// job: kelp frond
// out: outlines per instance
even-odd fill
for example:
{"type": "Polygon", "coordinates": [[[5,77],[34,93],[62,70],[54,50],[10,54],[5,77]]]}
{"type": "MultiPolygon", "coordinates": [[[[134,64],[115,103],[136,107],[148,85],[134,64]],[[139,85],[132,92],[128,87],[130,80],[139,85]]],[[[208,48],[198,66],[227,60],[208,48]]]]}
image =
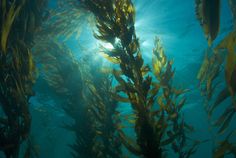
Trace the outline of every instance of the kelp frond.
{"type": "Polygon", "coordinates": [[[59,39],[59,38],[64,41],[66,41],[71,38],[75,36],[75,39],[79,39],[80,35],[81,35],[83,23],[87,21],[90,25],[95,25],[93,21],[93,17],[84,10],[78,8],[78,4],[79,4],[77,0],[59,0],[57,3],[57,8],[49,10],[47,19],[42,28],[39,34],[42,38],[42,34],[43,34],[48,38],[52,37],[55,38],[59,39]]]}
{"type": "MultiPolygon", "coordinates": [[[[218,78],[223,69],[224,56],[223,52],[215,52],[214,50],[213,54],[209,54],[209,51],[206,55],[201,68],[198,75],[198,79],[200,80],[200,84],[203,96],[204,95],[205,96],[209,103],[205,106],[207,112],[209,116],[210,118],[214,112],[225,100],[231,96],[230,89],[225,85],[224,84],[225,88],[221,88],[219,92],[216,91],[219,87],[219,83],[217,81],[218,78]],[[216,93],[217,92],[217,95],[215,96],[212,94],[216,93]],[[216,97],[215,101],[213,98],[216,97]]],[[[215,124],[216,125],[220,127],[219,131],[217,132],[220,134],[224,133],[230,124],[232,118],[235,112],[235,109],[232,101],[232,105],[229,105],[218,119],[215,124]]]]}
{"type": "Polygon", "coordinates": [[[23,4],[16,6],[16,1],[13,2],[8,10],[7,9],[7,4],[6,0],[4,0],[0,3],[2,3],[1,8],[2,6],[2,19],[1,36],[1,46],[3,53],[7,53],[7,46],[8,36],[11,30],[12,25],[14,22],[16,17],[18,16],[21,9],[24,4],[25,1],[20,2],[23,4]]]}
{"type": "Polygon", "coordinates": [[[48,41],[40,41],[34,49],[34,54],[37,58],[36,57],[37,61],[41,63],[42,70],[40,68],[40,73],[49,86],[62,101],[62,105],[61,106],[65,112],[73,121],[73,123],[64,125],[65,128],[75,133],[75,141],[73,144],[69,145],[72,150],[71,153],[74,158],[78,158],[80,157],[84,158],[89,157],[96,157],[97,151],[94,146],[97,134],[94,122],[95,120],[93,113],[90,107],[86,106],[83,93],[84,87],[82,81],[82,72],[81,67],[78,62],[73,55],[71,51],[66,45],[51,39],[46,40],[48,41]]]}
{"type": "MultiPolygon", "coordinates": [[[[210,53],[208,52],[205,57],[200,70],[197,77],[200,81],[200,85],[202,90],[202,94],[206,96],[206,103],[205,107],[207,111],[209,119],[213,115],[218,108],[225,103],[228,98],[231,98],[229,105],[225,107],[219,117],[214,121],[213,125],[217,127],[217,134],[221,135],[229,131],[231,125],[232,125],[234,115],[235,117],[236,107],[235,101],[236,89],[236,74],[236,54],[235,50],[236,46],[236,37],[235,30],[234,30],[228,34],[210,53]],[[226,84],[220,85],[218,80],[223,72],[224,73],[226,84]],[[215,95],[214,97],[214,93],[218,93],[215,95]],[[217,91],[219,88],[219,92],[217,91]]],[[[214,157],[223,157],[229,153],[235,154],[235,144],[229,141],[227,137],[216,145],[216,149],[214,151],[214,157]]],[[[229,0],[230,7],[231,7],[234,19],[235,9],[233,5],[236,2],[229,0]]]]}
{"type": "Polygon", "coordinates": [[[236,1],[234,0],[228,0],[229,2],[229,3],[231,10],[233,18],[234,26],[235,30],[236,28],[236,1]]]}
{"type": "Polygon", "coordinates": [[[98,134],[97,139],[97,140],[101,139],[100,141],[100,145],[101,146],[96,149],[102,152],[102,153],[101,157],[110,158],[108,157],[120,158],[121,156],[121,139],[118,133],[118,129],[120,122],[119,118],[118,117],[118,111],[116,110],[118,105],[116,100],[113,98],[112,79],[109,75],[105,74],[103,74],[98,68],[94,68],[97,69],[95,72],[92,64],[88,65],[91,67],[89,72],[86,78],[85,84],[86,84],[89,90],[90,94],[86,95],[86,103],[87,101],[89,107],[93,110],[95,117],[96,130],[98,134]]]}
{"type": "Polygon", "coordinates": [[[135,154],[139,154],[145,157],[163,157],[163,149],[165,145],[170,144],[175,141],[175,139],[181,134],[175,129],[177,132],[165,140],[164,138],[167,130],[168,125],[171,121],[169,120],[175,120],[181,118],[179,111],[183,105],[185,101],[181,100],[179,106],[172,104],[171,96],[176,93],[176,97],[185,92],[180,90],[170,88],[170,84],[173,77],[172,65],[172,61],[167,61],[164,53],[158,42],[155,43],[157,47],[154,50],[153,67],[154,69],[153,73],[156,77],[157,82],[150,77],[151,72],[149,66],[144,64],[141,52],[138,38],[136,37],[134,24],[135,16],[135,8],[130,0],[99,1],[87,0],[81,0],[82,4],[84,4],[86,8],[92,12],[96,18],[98,31],[95,33],[95,37],[101,41],[111,44],[114,49],[102,51],[106,53],[110,60],[114,59],[121,68],[113,70],[113,74],[118,83],[115,87],[116,92],[115,97],[119,102],[129,102],[133,109],[135,117],[134,121],[129,121],[135,125],[135,131],[137,136],[135,144],[129,142],[122,130],[120,134],[122,137],[123,143],[127,148],[129,150],[135,154]],[[162,99],[167,99],[168,102],[162,101],[162,99]],[[169,112],[167,116],[166,115],[167,110],[169,112]],[[156,102],[158,105],[156,108],[156,102]]]}
{"type": "Polygon", "coordinates": [[[160,131],[164,131],[166,138],[161,141],[162,146],[165,147],[165,145],[171,144],[172,150],[180,157],[185,158],[189,157],[196,152],[197,146],[202,142],[191,141],[187,140],[187,136],[189,132],[193,132],[194,128],[186,123],[183,118],[182,113],[182,109],[186,102],[186,98],[182,96],[188,91],[185,89],[178,89],[174,87],[172,82],[174,77],[174,69],[172,68],[173,60],[168,60],[165,54],[164,49],[161,44],[160,39],[156,38],[154,42],[155,46],[153,50],[153,72],[158,82],[153,82],[153,87],[159,87],[159,90],[163,92],[157,96],[157,101],[160,108],[159,113],[166,113],[165,119],[165,127],[160,131]]]}
{"type": "Polygon", "coordinates": [[[211,44],[217,36],[219,31],[220,25],[220,0],[195,0],[196,6],[196,14],[198,21],[199,19],[200,24],[203,29],[209,45],[211,45],[211,44]]]}
{"type": "MultiPolygon", "coordinates": [[[[29,1],[22,0],[20,1],[8,1],[4,0],[0,2],[0,19],[1,23],[0,28],[1,32],[0,37],[1,44],[0,49],[0,69],[1,67],[0,76],[0,104],[6,118],[0,118],[5,121],[0,123],[1,132],[0,137],[1,142],[0,145],[0,150],[4,151],[6,157],[12,157],[17,158],[19,153],[19,149],[22,142],[27,139],[30,131],[31,123],[31,118],[29,110],[29,100],[32,95],[34,95],[32,88],[35,81],[35,65],[32,56],[31,47],[33,43],[33,38],[39,23],[32,25],[28,21],[27,16],[34,15],[36,13],[34,5],[46,2],[41,0],[29,1]],[[26,7],[30,4],[30,8],[26,7]]],[[[39,5],[37,8],[38,23],[42,21],[42,16],[44,9],[44,5],[39,5]]]]}
{"type": "Polygon", "coordinates": [[[87,158],[88,157],[100,158],[109,157],[119,158],[121,152],[120,147],[119,136],[116,129],[118,119],[116,117],[116,101],[112,97],[111,81],[107,75],[102,74],[99,70],[95,71],[96,75],[92,71],[93,67],[88,59],[78,61],[73,55],[73,53],[66,45],[54,40],[48,40],[46,41],[41,41],[34,48],[34,54],[37,58],[37,61],[41,63],[42,68],[41,73],[44,79],[62,101],[63,105],[62,106],[66,114],[73,119],[74,123],[65,126],[65,128],[75,133],[76,137],[74,144],[70,145],[72,152],[72,156],[76,158],[81,157],[87,158]]]}
{"type": "Polygon", "coordinates": [[[42,77],[46,80],[49,85],[49,86],[53,88],[55,92],[62,96],[67,94],[70,95],[76,91],[80,88],[79,83],[78,81],[81,81],[82,80],[78,78],[80,77],[81,77],[78,62],[73,55],[71,51],[66,45],[55,40],[49,39],[46,42],[44,38],[39,41],[39,39],[38,38],[38,43],[34,48],[34,55],[37,62],[41,64],[40,72],[42,72],[42,77]],[[78,82],[78,88],[77,86],[76,88],[74,84],[74,90],[72,91],[73,90],[69,89],[73,87],[72,83],[76,84],[78,82]],[[71,81],[74,80],[77,79],[79,80],[77,81],[71,81]]]}

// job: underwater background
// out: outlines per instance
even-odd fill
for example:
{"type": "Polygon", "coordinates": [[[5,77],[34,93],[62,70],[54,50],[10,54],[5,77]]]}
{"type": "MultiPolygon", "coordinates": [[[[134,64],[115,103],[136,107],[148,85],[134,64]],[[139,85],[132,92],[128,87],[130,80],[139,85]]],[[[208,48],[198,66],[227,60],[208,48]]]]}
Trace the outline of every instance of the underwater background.
{"type": "Polygon", "coordinates": [[[17,1],[7,0],[1,0],[1,26],[0,101],[0,157],[19,158],[71,158],[109,158],[134,157],[157,158],[162,157],[197,158],[201,157],[208,158],[236,157],[235,121],[236,63],[236,29],[236,2],[232,0],[184,0],[180,1],[172,0],[50,0],[21,0],[17,1]],[[216,26],[211,24],[211,19],[218,21],[217,37],[213,38],[211,32],[216,26]],[[196,15],[198,11],[203,13],[199,15],[206,21],[200,21],[196,15]],[[203,10],[198,10],[199,3],[203,6],[203,10]],[[219,15],[210,13],[219,11],[219,15]]]}

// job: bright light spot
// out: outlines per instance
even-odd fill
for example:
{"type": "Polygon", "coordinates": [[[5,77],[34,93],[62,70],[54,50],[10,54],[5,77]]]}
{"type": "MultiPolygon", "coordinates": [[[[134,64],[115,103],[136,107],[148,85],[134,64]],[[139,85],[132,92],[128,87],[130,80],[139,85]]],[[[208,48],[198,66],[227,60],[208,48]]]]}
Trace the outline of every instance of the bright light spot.
{"type": "Polygon", "coordinates": [[[136,27],[134,28],[139,28],[143,22],[143,20],[137,20],[134,25],[136,27]]]}
{"type": "Polygon", "coordinates": [[[108,50],[113,50],[114,48],[112,44],[110,43],[101,43],[101,46],[108,50]]]}
{"type": "Polygon", "coordinates": [[[151,46],[150,42],[146,40],[147,41],[145,41],[140,44],[144,47],[150,47],[151,46]]]}
{"type": "Polygon", "coordinates": [[[120,39],[116,37],[115,40],[115,44],[120,44],[121,42],[121,40],[120,39]]]}

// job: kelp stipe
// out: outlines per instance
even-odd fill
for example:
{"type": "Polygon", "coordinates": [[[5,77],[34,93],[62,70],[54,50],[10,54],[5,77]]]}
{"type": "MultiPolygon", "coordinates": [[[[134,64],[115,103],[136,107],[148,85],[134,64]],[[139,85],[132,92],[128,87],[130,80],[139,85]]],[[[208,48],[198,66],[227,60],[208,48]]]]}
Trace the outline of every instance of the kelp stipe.
{"type": "Polygon", "coordinates": [[[43,14],[46,1],[37,0],[31,1],[27,1],[23,0],[11,2],[12,1],[2,0],[0,3],[0,19],[1,23],[0,28],[1,32],[0,39],[1,37],[0,56],[0,104],[5,116],[1,116],[0,129],[0,150],[4,151],[7,158],[17,158],[19,153],[20,144],[28,137],[30,131],[31,121],[31,117],[29,111],[29,99],[33,94],[32,87],[35,81],[35,68],[32,56],[31,49],[34,42],[33,37],[43,18],[43,14]],[[37,21],[34,20],[37,16],[37,21]]]}
{"type": "MultiPolygon", "coordinates": [[[[131,103],[137,117],[135,125],[135,129],[137,136],[137,143],[139,148],[135,148],[133,145],[123,142],[124,145],[132,152],[136,154],[140,154],[146,157],[162,157],[162,151],[160,147],[160,141],[153,123],[154,123],[154,119],[146,109],[147,101],[147,94],[150,88],[151,82],[151,77],[147,76],[145,79],[141,70],[143,66],[143,60],[139,51],[139,45],[138,40],[135,35],[134,20],[134,9],[132,3],[129,1],[110,1],[106,2],[100,1],[83,1],[86,5],[94,14],[97,19],[98,24],[97,25],[99,32],[96,36],[100,40],[113,44],[114,50],[110,52],[107,52],[109,57],[120,60],[120,64],[121,74],[118,70],[114,70],[114,75],[119,84],[116,88],[116,91],[122,91],[127,95],[128,99],[127,100],[131,103]],[[125,75],[128,79],[126,82],[120,75],[125,75]]],[[[125,137],[124,134],[121,130],[121,138],[125,137]]],[[[123,141],[128,140],[124,138],[123,141]]],[[[118,98],[122,98],[121,96],[118,98]]]]}
{"type": "MultiPolygon", "coordinates": [[[[154,70],[152,74],[148,65],[145,65],[140,50],[139,41],[136,36],[134,24],[135,12],[134,6],[130,0],[99,1],[85,0],[81,0],[82,4],[95,15],[97,22],[98,33],[94,34],[96,38],[104,42],[109,43],[114,47],[110,50],[103,48],[102,51],[104,52],[107,59],[115,64],[119,64],[120,69],[114,69],[113,74],[118,82],[118,84],[114,88],[116,93],[115,98],[120,102],[127,102],[131,104],[135,115],[134,128],[137,138],[135,142],[131,141],[126,136],[121,127],[119,132],[125,147],[134,154],[148,158],[156,158],[164,156],[164,147],[169,144],[173,143],[180,138],[185,127],[190,127],[185,124],[183,120],[181,122],[181,115],[180,111],[185,102],[185,99],[180,99],[180,102],[173,104],[172,96],[175,95],[174,98],[178,96],[184,92],[184,90],[176,90],[172,89],[170,80],[173,79],[172,62],[167,60],[164,54],[163,49],[159,49],[159,43],[156,41],[155,45],[153,63],[154,70]],[[169,125],[174,122],[174,128],[171,130],[169,125]],[[157,83],[150,75],[157,76],[156,77],[157,83]],[[156,108],[156,101],[157,100],[158,105],[156,108]],[[125,96],[120,94],[125,94],[125,96]]],[[[188,157],[194,152],[194,148],[190,148],[189,152],[183,152],[186,157],[188,157]]]]}

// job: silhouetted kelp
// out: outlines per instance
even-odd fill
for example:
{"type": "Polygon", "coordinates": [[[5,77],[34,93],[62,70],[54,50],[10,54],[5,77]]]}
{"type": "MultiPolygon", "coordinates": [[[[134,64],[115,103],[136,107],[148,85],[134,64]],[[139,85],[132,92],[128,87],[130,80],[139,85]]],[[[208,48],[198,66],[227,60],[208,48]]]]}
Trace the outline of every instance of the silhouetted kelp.
{"type": "Polygon", "coordinates": [[[27,140],[26,149],[24,153],[23,158],[39,158],[39,148],[35,143],[33,137],[30,136],[27,140]]]}
{"type": "Polygon", "coordinates": [[[115,90],[115,98],[120,102],[129,102],[133,109],[135,117],[135,121],[133,121],[136,135],[136,142],[131,141],[126,135],[121,128],[119,131],[123,144],[128,150],[134,154],[148,158],[153,158],[164,157],[164,152],[167,145],[171,144],[173,150],[177,153],[179,157],[190,157],[195,151],[196,144],[185,150],[186,144],[186,130],[192,128],[186,124],[182,117],[181,110],[185,103],[185,98],[181,98],[181,96],[186,90],[177,89],[172,86],[172,81],[174,73],[172,66],[172,62],[166,59],[163,49],[160,45],[159,39],[155,41],[155,47],[153,51],[153,71],[150,71],[149,65],[144,65],[144,61],[141,54],[138,37],[136,37],[134,24],[135,16],[135,10],[131,0],[112,0],[108,1],[98,0],[81,0],[80,2],[89,10],[93,13],[96,19],[98,31],[95,35],[95,37],[103,42],[111,44],[114,48],[110,49],[103,48],[102,50],[108,60],[115,64],[119,64],[120,69],[114,69],[113,73],[118,83],[114,88],[115,90]],[[150,75],[155,76],[154,80],[150,75]]]}
{"type": "MultiPolygon", "coordinates": [[[[198,78],[200,81],[201,90],[203,95],[206,96],[207,101],[205,105],[205,108],[208,114],[208,117],[211,118],[215,111],[221,106],[225,103],[228,98],[231,98],[229,105],[225,107],[225,109],[222,113],[212,125],[219,127],[217,134],[221,135],[227,132],[229,127],[232,123],[232,120],[235,115],[236,110],[235,109],[235,81],[235,68],[231,70],[231,67],[235,67],[235,60],[234,62],[235,57],[230,56],[230,51],[223,51],[218,49],[220,45],[225,42],[229,43],[225,41],[227,38],[213,50],[208,50],[205,57],[202,65],[200,70],[198,74],[198,78]],[[223,85],[225,87],[222,87],[222,82],[218,79],[221,73],[225,73],[226,84],[223,85]],[[234,60],[228,61],[229,57],[234,60]],[[216,91],[220,88],[220,92],[216,91]],[[226,59],[226,65],[224,63],[226,59]],[[230,74],[230,71],[234,71],[230,74]]],[[[218,158],[224,156],[227,152],[234,153],[236,148],[234,143],[229,141],[232,136],[234,136],[233,131],[224,140],[220,141],[219,146],[218,145],[214,156],[218,158]]]]}
{"type": "Polygon", "coordinates": [[[43,23],[43,27],[39,35],[40,36],[44,35],[43,34],[49,38],[53,37],[54,38],[60,38],[60,40],[66,41],[71,38],[75,38],[77,41],[82,31],[82,27],[83,23],[87,21],[92,25],[93,25],[93,23],[92,16],[82,9],[77,9],[79,8],[78,3],[78,1],[74,0],[57,0],[57,7],[55,8],[51,8],[48,12],[48,16],[47,20],[43,23]]]}
{"type": "MultiPolygon", "coordinates": [[[[202,90],[202,94],[207,97],[206,98],[207,101],[205,107],[210,119],[214,113],[219,107],[219,106],[224,104],[229,97],[230,101],[228,107],[227,105],[219,118],[212,124],[219,128],[216,135],[221,135],[227,132],[227,136],[222,140],[215,140],[219,142],[216,144],[216,148],[212,150],[214,150],[214,158],[219,158],[223,157],[228,154],[232,154],[236,157],[236,145],[234,142],[230,141],[235,134],[236,130],[229,131],[229,127],[232,123],[232,120],[235,115],[236,109],[236,102],[235,98],[236,88],[236,54],[235,50],[236,46],[236,32],[235,25],[233,31],[228,34],[223,40],[212,49],[208,49],[201,67],[197,77],[200,81],[200,85],[202,90]],[[226,84],[222,86],[217,80],[222,72],[224,73],[226,84]],[[219,93],[215,95],[217,89],[221,89],[219,93]]],[[[235,8],[235,0],[229,0],[229,4],[230,4],[234,20],[236,12],[235,8]]]]}
{"type": "MultiPolygon", "coordinates": [[[[5,115],[0,120],[0,149],[4,151],[8,157],[17,157],[20,143],[28,137],[31,121],[28,109],[28,100],[33,94],[32,87],[35,81],[35,67],[32,58],[31,48],[34,44],[35,31],[38,30],[34,55],[41,66],[41,72],[44,79],[62,101],[64,110],[68,116],[72,118],[73,123],[64,126],[75,133],[75,143],[71,145],[73,157],[93,157],[97,158],[110,157],[117,158],[121,157],[121,142],[132,154],[149,158],[158,157],[165,157],[165,150],[171,147],[179,158],[189,158],[195,151],[200,141],[191,141],[187,136],[188,132],[192,132],[193,128],[184,121],[181,111],[187,100],[182,95],[188,90],[175,88],[172,83],[174,75],[173,61],[167,59],[159,39],[155,39],[155,45],[153,52],[152,68],[144,63],[140,49],[139,41],[135,33],[134,21],[135,17],[135,8],[130,0],[112,0],[108,1],[98,0],[80,0],[96,17],[98,31],[94,36],[99,40],[112,44],[113,48],[109,49],[103,48],[104,57],[120,67],[111,71],[118,82],[116,86],[112,86],[112,81],[109,75],[103,74],[94,65],[87,61],[78,61],[64,43],[59,40],[63,37],[64,41],[75,36],[80,36],[82,21],[88,13],[77,9],[79,4],[72,0],[59,1],[59,8],[50,12],[43,13],[44,1],[32,1],[26,0],[10,2],[3,0],[1,4],[1,43],[0,102],[5,115]],[[120,115],[116,110],[118,102],[128,103],[132,106],[134,113],[127,115],[128,123],[134,125],[137,141],[129,139],[124,131],[124,124],[120,120],[120,115]],[[47,22],[43,24],[43,28],[37,29],[43,18],[47,18],[47,22]]],[[[232,102],[213,125],[219,126],[218,133],[222,134],[226,132],[235,115],[236,69],[236,58],[235,54],[236,36],[235,29],[213,49],[213,53],[208,52],[198,75],[203,93],[209,102],[213,99],[213,103],[206,104],[206,109],[210,117],[221,104],[229,97],[232,102]],[[224,66],[226,83],[214,100],[213,97],[219,84],[216,81],[224,66]],[[226,53],[220,50],[226,48],[226,53]]],[[[219,28],[219,1],[214,1],[214,14],[209,10],[209,6],[213,1],[203,1],[202,10],[198,12],[205,32],[210,43],[216,38],[219,28]]],[[[235,135],[235,131],[230,131],[224,140],[220,141],[214,152],[214,157],[218,158],[230,153],[236,155],[236,149],[235,144],[229,140],[235,135]]],[[[32,147],[30,140],[28,140],[29,145],[24,156],[29,157],[32,147]]],[[[230,0],[233,16],[235,20],[235,0],[230,0]]]]}
{"type": "Polygon", "coordinates": [[[96,65],[90,64],[89,67],[90,76],[84,79],[89,90],[90,94],[86,95],[87,96],[85,100],[94,116],[96,116],[94,122],[96,126],[96,131],[98,135],[97,142],[97,147],[101,153],[96,157],[107,157],[107,158],[111,157],[118,158],[122,157],[121,152],[121,139],[119,135],[117,130],[120,124],[119,113],[116,109],[117,107],[117,101],[113,98],[112,83],[112,78],[108,75],[101,72],[100,68],[96,68],[96,65]]]}
{"type": "Polygon", "coordinates": [[[202,27],[207,38],[209,44],[211,44],[217,36],[220,26],[220,0],[195,0],[196,4],[196,12],[197,18],[199,21],[202,27]]]}
{"type": "Polygon", "coordinates": [[[0,28],[1,32],[0,37],[1,42],[0,53],[0,104],[5,116],[1,116],[0,120],[0,150],[4,151],[7,158],[17,158],[21,142],[27,139],[30,131],[31,121],[31,117],[29,111],[29,99],[33,94],[32,87],[35,81],[35,66],[32,57],[31,48],[34,43],[33,39],[35,32],[40,25],[43,18],[44,9],[46,2],[45,0],[23,0],[15,1],[1,0],[0,5],[0,19],[1,23],[0,28]]]}
{"type": "Polygon", "coordinates": [[[83,158],[92,157],[96,158],[112,157],[117,158],[121,156],[121,149],[120,151],[121,144],[118,133],[116,131],[116,127],[119,121],[116,116],[116,101],[111,96],[111,81],[107,75],[101,73],[98,68],[95,72],[95,67],[90,63],[88,58],[86,61],[80,61],[76,60],[71,51],[64,44],[54,40],[47,39],[40,42],[41,44],[35,47],[35,54],[38,60],[42,65],[42,69],[43,77],[61,99],[63,104],[62,106],[67,115],[73,119],[73,123],[71,124],[65,125],[65,128],[74,132],[76,136],[74,144],[69,146],[72,148],[72,156],[75,157],[85,157],[83,158]],[[44,53],[41,52],[45,49],[44,53]]]}
{"type": "Polygon", "coordinates": [[[235,28],[236,26],[236,0],[229,0],[229,3],[232,13],[234,25],[235,28]]]}

